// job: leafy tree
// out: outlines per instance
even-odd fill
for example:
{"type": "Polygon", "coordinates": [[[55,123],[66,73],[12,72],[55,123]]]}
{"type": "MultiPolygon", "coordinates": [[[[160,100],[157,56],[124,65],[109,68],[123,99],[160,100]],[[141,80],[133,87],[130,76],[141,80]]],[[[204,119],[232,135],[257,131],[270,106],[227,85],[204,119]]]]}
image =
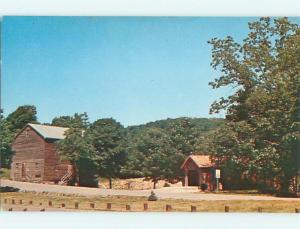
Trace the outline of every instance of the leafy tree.
{"type": "Polygon", "coordinates": [[[61,159],[70,161],[74,168],[75,172],[75,182],[79,183],[80,186],[96,187],[98,186],[97,173],[93,146],[90,143],[91,141],[82,129],[71,128],[67,132],[66,138],[58,142],[58,147],[61,159]]]}
{"type": "Polygon", "coordinates": [[[6,119],[10,124],[10,129],[15,133],[16,133],[23,128],[26,124],[31,123],[37,123],[37,118],[36,113],[37,115],[36,108],[36,107],[32,105],[22,105],[24,106],[19,106],[15,111],[8,115],[6,119]]]}
{"type": "Polygon", "coordinates": [[[95,151],[92,144],[92,139],[86,133],[89,126],[88,116],[86,113],[80,114],[75,113],[74,116],[64,116],[58,117],[53,119],[52,125],[66,127],[70,128],[67,132],[65,139],[59,141],[58,144],[59,152],[62,159],[70,161],[74,168],[75,172],[75,182],[79,183],[80,186],[94,187],[98,187],[98,178],[96,162],[95,155],[95,151]]]}
{"type": "Polygon", "coordinates": [[[11,144],[13,140],[14,134],[11,130],[10,125],[4,117],[0,113],[0,142],[1,146],[0,151],[0,168],[5,167],[5,168],[9,168],[10,166],[13,154],[13,152],[11,149],[11,144]]]}
{"type": "Polygon", "coordinates": [[[291,23],[287,18],[280,18],[272,20],[268,18],[262,18],[258,21],[249,23],[250,32],[242,44],[235,42],[233,38],[229,36],[224,39],[214,38],[209,42],[212,46],[212,66],[215,70],[220,71],[221,75],[209,84],[214,88],[225,87],[235,88],[233,94],[213,103],[211,107],[211,113],[216,113],[222,110],[226,110],[226,126],[213,138],[214,157],[226,164],[233,163],[245,174],[255,176],[261,181],[279,180],[281,192],[287,192],[296,174],[297,168],[296,161],[291,142],[297,132],[293,128],[295,121],[293,117],[296,108],[297,92],[299,87],[300,57],[300,38],[299,25],[291,23]],[[228,142],[217,139],[228,139],[228,142]]]}
{"type": "Polygon", "coordinates": [[[89,124],[87,112],[86,114],[85,112],[81,114],[76,113],[72,116],[65,116],[55,117],[52,121],[52,125],[56,126],[72,128],[78,128],[85,129],[87,128],[89,124]]]}
{"type": "Polygon", "coordinates": [[[170,179],[178,176],[178,170],[180,170],[180,166],[185,156],[181,153],[177,153],[176,151],[172,146],[172,141],[166,132],[158,128],[147,128],[140,132],[131,139],[130,147],[130,151],[126,165],[124,167],[124,173],[132,174],[130,176],[140,176],[145,177],[152,180],[154,185],[153,188],[155,188],[156,184],[159,179],[170,179]]]}
{"type": "Polygon", "coordinates": [[[124,127],[113,119],[109,118],[110,119],[100,119],[91,124],[90,128],[88,129],[87,134],[91,140],[91,144],[93,145],[94,149],[97,166],[99,175],[109,178],[110,184],[110,188],[112,188],[112,177],[119,177],[121,168],[124,164],[126,159],[126,154],[123,147],[125,134],[124,127]]]}
{"type": "Polygon", "coordinates": [[[2,166],[8,168],[10,167],[11,162],[13,154],[11,147],[12,142],[15,135],[28,123],[35,123],[37,122],[36,111],[36,107],[32,105],[23,105],[25,106],[20,106],[13,112],[9,114],[6,119],[2,114],[2,110],[0,116],[0,130],[1,152],[1,159],[0,166],[2,166]]]}

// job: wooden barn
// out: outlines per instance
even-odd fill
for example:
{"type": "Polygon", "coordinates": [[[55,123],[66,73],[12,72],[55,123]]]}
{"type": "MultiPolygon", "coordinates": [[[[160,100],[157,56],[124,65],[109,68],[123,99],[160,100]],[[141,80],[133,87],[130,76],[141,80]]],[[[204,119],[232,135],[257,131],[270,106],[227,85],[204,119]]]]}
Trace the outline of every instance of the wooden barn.
{"type": "Polygon", "coordinates": [[[215,177],[215,168],[211,160],[210,161],[210,156],[206,155],[189,155],[184,162],[181,167],[185,173],[184,186],[201,186],[201,184],[206,184],[209,191],[211,191],[215,190],[216,186],[215,177]]]}
{"type": "Polygon", "coordinates": [[[63,162],[60,160],[55,142],[58,140],[65,138],[65,133],[68,128],[35,124],[27,124],[17,135],[13,141],[12,148],[15,153],[12,159],[11,169],[11,173],[10,175],[12,180],[32,182],[58,183],[62,184],[67,182],[72,176],[72,166],[67,162],[63,162]]]}

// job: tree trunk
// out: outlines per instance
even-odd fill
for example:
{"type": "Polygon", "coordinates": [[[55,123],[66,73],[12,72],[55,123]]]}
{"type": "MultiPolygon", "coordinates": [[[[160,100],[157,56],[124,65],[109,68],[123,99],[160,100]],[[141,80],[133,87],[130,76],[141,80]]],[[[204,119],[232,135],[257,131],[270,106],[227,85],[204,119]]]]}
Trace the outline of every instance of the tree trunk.
{"type": "Polygon", "coordinates": [[[76,185],[80,186],[79,171],[78,167],[75,162],[74,164],[73,162],[73,167],[74,169],[73,170],[75,174],[74,175],[74,180],[75,178],[74,185],[78,184],[76,185]]]}
{"type": "Polygon", "coordinates": [[[156,189],[156,186],[157,180],[155,180],[157,179],[153,180],[153,189],[156,189]]]}
{"type": "Polygon", "coordinates": [[[109,177],[109,189],[112,189],[112,177],[109,177]]]}

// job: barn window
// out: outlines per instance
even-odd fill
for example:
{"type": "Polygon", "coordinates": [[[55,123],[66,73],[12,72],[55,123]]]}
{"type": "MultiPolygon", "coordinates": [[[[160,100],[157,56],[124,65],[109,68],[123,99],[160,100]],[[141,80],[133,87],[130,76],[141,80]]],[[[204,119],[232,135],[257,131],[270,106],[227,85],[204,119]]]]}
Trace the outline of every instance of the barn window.
{"type": "Polygon", "coordinates": [[[29,135],[29,129],[26,129],[25,133],[25,137],[28,137],[29,135]]]}
{"type": "Polygon", "coordinates": [[[41,174],[37,174],[36,173],[35,178],[40,178],[41,176],[41,174]]]}

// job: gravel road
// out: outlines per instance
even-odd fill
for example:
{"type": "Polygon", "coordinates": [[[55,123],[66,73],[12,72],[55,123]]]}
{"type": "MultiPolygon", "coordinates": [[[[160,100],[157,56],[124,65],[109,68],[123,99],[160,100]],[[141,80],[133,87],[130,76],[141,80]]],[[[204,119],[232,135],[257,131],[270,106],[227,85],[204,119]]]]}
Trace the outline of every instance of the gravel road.
{"type": "MultiPolygon", "coordinates": [[[[121,190],[111,189],[89,188],[83,187],[65,186],[49,184],[44,184],[24,182],[20,182],[1,179],[0,186],[9,186],[13,187],[18,188],[23,191],[48,192],[52,193],[73,194],[85,196],[111,196],[115,195],[128,196],[149,196],[151,190],[121,190]]],[[[164,199],[168,199],[170,198],[175,199],[198,200],[279,200],[300,201],[300,198],[283,198],[268,196],[242,195],[225,194],[203,193],[198,191],[197,187],[166,187],[164,188],[156,189],[155,192],[158,198],[164,199]]]]}

